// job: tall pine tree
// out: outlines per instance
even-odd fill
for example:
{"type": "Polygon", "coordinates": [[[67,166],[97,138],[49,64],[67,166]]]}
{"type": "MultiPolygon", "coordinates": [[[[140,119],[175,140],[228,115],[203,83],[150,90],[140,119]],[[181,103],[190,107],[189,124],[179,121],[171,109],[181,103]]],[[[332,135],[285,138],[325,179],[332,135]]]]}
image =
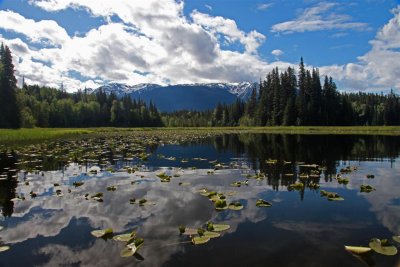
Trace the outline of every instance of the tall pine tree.
{"type": "Polygon", "coordinates": [[[12,57],[10,49],[2,44],[1,43],[0,50],[0,60],[1,64],[0,73],[0,128],[19,128],[21,124],[21,119],[20,110],[17,103],[16,94],[16,79],[14,75],[14,66],[12,62],[12,57]]]}

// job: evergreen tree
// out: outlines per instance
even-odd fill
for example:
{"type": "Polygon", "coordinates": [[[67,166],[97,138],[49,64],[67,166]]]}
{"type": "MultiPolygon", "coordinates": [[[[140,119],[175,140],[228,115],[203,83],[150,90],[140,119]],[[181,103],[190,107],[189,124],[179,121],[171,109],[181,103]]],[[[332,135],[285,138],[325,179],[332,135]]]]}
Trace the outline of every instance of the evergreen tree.
{"type": "Polygon", "coordinates": [[[2,44],[1,43],[0,50],[0,60],[1,64],[0,73],[0,128],[19,128],[21,124],[21,112],[18,106],[16,96],[16,79],[14,75],[14,66],[12,62],[12,57],[10,49],[2,44]]]}

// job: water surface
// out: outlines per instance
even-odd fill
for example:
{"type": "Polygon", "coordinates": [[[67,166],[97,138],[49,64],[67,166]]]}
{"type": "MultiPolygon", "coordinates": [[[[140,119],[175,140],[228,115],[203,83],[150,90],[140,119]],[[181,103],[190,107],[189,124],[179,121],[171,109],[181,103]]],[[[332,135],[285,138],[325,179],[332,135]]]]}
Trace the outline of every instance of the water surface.
{"type": "MultiPolygon", "coordinates": [[[[75,158],[62,159],[41,153],[32,154],[9,150],[0,155],[0,205],[1,209],[0,226],[5,227],[0,233],[0,242],[10,246],[10,250],[0,253],[0,266],[269,266],[364,266],[360,261],[344,250],[344,245],[368,246],[370,238],[389,238],[400,233],[400,170],[399,161],[400,141],[397,137],[384,136],[284,135],[258,134],[231,134],[178,144],[155,143],[143,148],[147,154],[147,159],[110,148],[95,160],[81,161],[78,152],[75,158]],[[126,233],[137,227],[137,235],[146,241],[139,251],[140,257],[120,258],[124,243],[92,237],[91,230],[111,227],[115,233],[126,233]],[[179,235],[179,225],[195,228],[204,227],[207,221],[229,224],[231,228],[206,244],[196,246],[191,244],[189,237],[179,235]],[[237,201],[245,206],[241,211],[226,210],[217,212],[212,201],[197,192],[203,188],[227,194],[228,202],[237,201]],[[300,181],[299,174],[311,171],[303,168],[302,164],[317,164],[322,171],[319,178],[303,180],[304,190],[289,190],[288,186],[300,181]],[[345,201],[330,201],[320,195],[321,190],[337,192],[345,201]],[[340,174],[350,180],[347,185],[339,184],[336,178],[340,171],[349,167],[353,172],[340,174]],[[129,203],[132,198],[147,200],[156,204],[141,206],[129,203]],[[260,198],[273,203],[271,208],[258,208],[255,203],[260,198]],[[369,184],[377,190],[370,193],[359,192],[361,184],[369,184]],[[172,177],[170,182],[161,182],[157,175],[163,172],[172,177]],[[90,196],[98,192],[104,193],[103,202],[94,201],[90,196]],[[248,185],[233,187],[231,183],[248,179],[248,185]],[[259,172],[266,174],[263,179],[248,178],[259,172]],[[107,186],[117,186],[116,191],[106,191],[107,186]],[[320,188],[308,188],[311,182],[318,184],[320,188]],[[84,181],[82,186],[74,187],[73,182],[84,181]],[[102,171],[90,173],[94,166],[102,171]],[[368,179],[366,174],[373,174],[376,178],[368,179]],[[136,170],[133,174],[127,171],[128,167],[136,170]],[[180,186],[183,181],[191,185],[180,186]],[[56,195],[56,190],[61,190],[61,195],[56,195]]],[[[399,266],[400,257],[375,254],[371,257],[377,266],[399,266]]],[[[87,141],[81,150],[91,150],[99,144],[87,141]]],[[[68,143],[58,143],[59,151],[68,151],[68,143]]]]}

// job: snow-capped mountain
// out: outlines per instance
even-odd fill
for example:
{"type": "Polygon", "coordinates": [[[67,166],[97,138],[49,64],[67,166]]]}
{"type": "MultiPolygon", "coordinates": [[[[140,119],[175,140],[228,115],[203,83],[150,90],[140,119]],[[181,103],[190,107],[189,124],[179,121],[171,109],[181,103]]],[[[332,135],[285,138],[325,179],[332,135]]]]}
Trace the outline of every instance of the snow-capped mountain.
{"type": "Polygon", "coordinates": [[[183,84],[162,86],[157,84],[140,84],[132,86],[118,83],[111,83],[89,91],[94,93],[100,89],[107,94],[113,93],[120,97],[127,95],[131,96],[132,98],[145,100],[147,102],[153,101],[156,105],[159,110],[168,112],[173,111],[186,109],[189,110],[199,110],[212,109],[219,103],[224,103],[228,104],[232,103],[238,99],[246,100],[250,95],[254,87],[258,87],[256,83],[244,82],[239,83],[205,83],[183,84]]]}
{"type": "Polygon", "coordinates": [[[146,92],[144,91],[155,89],[153,88],[161,87],[161,85],[155,84],[146,84],[144,83],[131,86],[125,84],[117,83],[108,83],[110,84],[104,85],[94,90],[94,92],[101,89],[107,94],[111,94],[112,92],[118,96],[123,96],[126,94],[130,94],[134,92],[146,92]]]}

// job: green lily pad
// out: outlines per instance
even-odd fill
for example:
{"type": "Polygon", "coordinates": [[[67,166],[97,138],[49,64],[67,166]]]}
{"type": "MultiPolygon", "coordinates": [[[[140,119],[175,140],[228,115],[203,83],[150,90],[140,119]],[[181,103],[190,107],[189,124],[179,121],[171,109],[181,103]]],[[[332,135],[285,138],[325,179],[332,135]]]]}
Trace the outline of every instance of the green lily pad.
{"type": "Polygon", "coordinates": [[[373,186],[366,184],[368,185],[361,185],[360,188],[360,192],[370,193],[371,192],[375,190],[376,190],[376,189],[372,187],[373,186]]]}
{"type": "Polygon", "coordinates": [[[231,186],[238,187],[242,186],[243,185],[248,185],[248,180],[244,180],[246,181],[238,181],[231,183],[231,186]]]}
{"type": "Polygon", "coordinates": [[[354,254],[364,254],[370,252],[371,252],[372,249],[369,247],[353,246],[345,246],[346,251],[347,251],[354,254]]]}
{"type": "Polygon", "coordinates": [[[215,238],[220,237],[220,234],[216,232],[205,231],[203,234],[203,236],[212,239],[210,238],[215,238]]]}
{"type": "Polygon", "coordinates": [[[266,201],[262,199],[258,199],[256,202],[256,206],[259,207],[271,207],[272,205],[271,203],[266,201]]]}
{"type": "Polygon", "coordinates": [[[117,235],[112,238],[116,241],[118,241],[127,242],[131,240],[136,237],[136,232],[133,231],[132,233],[124,234],[117,235]]]}
{"type": "Polygon", "coordinates": [[[203,188],[203,189],[198,190],[198,193],[203,196],[208,196],[209,192],[207,189],[203,188]]]}
{"type": "Polygon", "coordinates": [[[233,202],[229,204],[228,208],[232,210],[239,210],[243,209],[243,205],[241,203],[237,202],[233,202]]]}
{"type": "Polygon", "coordinates": [[[226,231],[226,230],[230,229],[230,225],[224,224],[213,224],[213,231],[216,232],[226,231]]]}
{"type": "Polygon", "coordinates": [[[192,243],[195,245],[199,245],[204,244],[210,241],[210,238],[209,237],[201,236],[197,236],[192,238],[192,243]]]}
{"type": "Polygon", "coordinates": [[[374,253],[372,249],[368,247],[363,247],[349,246],[345,246],[345,249],[352,255],[367,266],[371,267],[375,266],[375,263],[371,256],[374,253]]]}
{"type": "Polygon", "coordinates": [[[393,240],[399,243],[400,243],[400,236],[393,236],[393,238],[392,236],[393,240]]]}
{"type": "Polygon", "coordinates": [[[103,193],[99,192],[99,193],[94,194],[96,195],[91,196],[91,198],[102,198],[103,197],[103,193]]]}
{"type": "Polygon", "coordinates": [[[288,189],[291,190],[302,190],[304,187],[304,183],[300,182],[296,182],[298,183],[290,184],[288,187],[288,189]]]}
{"type": "Polygon", "coordinates": [[[98,238],[103,237],[107,235],[109,235],[113,233],[113,229],[111,228],[106,228],[108,229],[100,230],[95,230],[91,232],[92,235],[98,238]]]}
{"type": "Polygon", "coordinates": [[[215,209],[219,211],[222,210],[226,210],[228,207],[225,200],[217,199],[219,200],[215,201],[215,209]]]}
{"type": "Polygon", "coordinates": [[[369,245],[374,251],[380,254],[391,256],[397,254],[397,248],[389,243],[387,239],[379,240],[381,239],[374,238],[370,240],[369,245]]]}
{"type": "Polygon", "coordinates": [[[0,246],[0,252],[3,252],[8,250],[11,248],[8,246],[0,246]]]}
{"type": "Polygon", "coordinates": [[[320,191],[321,196],[325,196],[330,201],[342,201],[345,199],[341,197],[335,192],[330,192],[323,190],[320,191]]]}
{"type": "Polygon", "coordinates": [[[339,196],[336,197],[328,197],[328,200],[331,201],[342,201],[345,199],[339,196]]]}
{"type": "Polygon", "coordinates": [[[78,187],[83,185],[85,183],[83,182],[75,182],[74,181],[73,186],[78,187]]]}
{"type": "Polygon", "coordinates": [[[129,244],[120,252],[120,256],[123,257],[130,257],[134,255],[136,253],[137,249],[137,248],[134,243],[130,243],[132,244],[129,244]]]}
{"type": "Polygon", "coordinates": [[[107,189],[107,191],[114,191],[118,188],[115,186],[109,186],[105,189],[107,189]]]}

